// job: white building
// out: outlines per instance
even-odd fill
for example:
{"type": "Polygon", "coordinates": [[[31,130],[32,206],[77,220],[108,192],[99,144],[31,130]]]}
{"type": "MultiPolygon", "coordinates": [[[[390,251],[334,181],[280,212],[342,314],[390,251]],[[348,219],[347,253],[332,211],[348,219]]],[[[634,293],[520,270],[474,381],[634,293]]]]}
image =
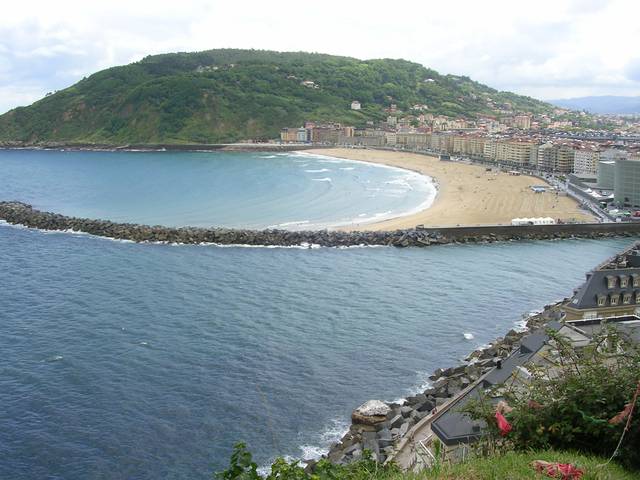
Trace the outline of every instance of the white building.
{"type": "Polygon", "coordinates": [[[361,110],[361,104],[359,101],[355,100],[351,102],[351,109],[354,110],[361,110]]]}
{"type": "Polygon", "coordinates": [[[600,151],[593,148],[583,148],[575,151],[574,162],[574,173],[578,175],[597,175],[598,171],[598,163],[600,160],[600,151]]]}

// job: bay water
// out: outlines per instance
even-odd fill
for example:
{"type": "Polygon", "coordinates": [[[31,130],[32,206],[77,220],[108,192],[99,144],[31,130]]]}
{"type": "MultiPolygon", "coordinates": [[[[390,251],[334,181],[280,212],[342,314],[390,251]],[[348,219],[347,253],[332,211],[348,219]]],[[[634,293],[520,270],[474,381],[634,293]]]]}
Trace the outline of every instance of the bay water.
{"type": "MultiPolygon", "coordinates": [[[[15,479],[186,479],[204,479],[225,467],[234,442],[245,441],[261,466],[278,456],[298,458],[318,456],[347,429],[351,410],[368,399],[396,400],[421,389],[434,368],[452,366],[476,348],[515,327],[521,315],[572,293],[588,269],[630,244],[630,239],[511,242],[482,245],[449,245],[421,249],[367,248],[262,248],[136,244],[77,234],[45,232],[0,224],[0,478],[15,479]]],[[[247,176],[219,172],[206,178],[241,198],[236,181],[252,186],[244,192],[246,210],[236,207],[241,220],[212,214],[218,202],[224,202],[219,189],[211,191],[210,209],[187,201],[204,177],[200,154],[151,154],[44,152],[9,152],[0,152],[0,199],[18,199],[61,213],[150,223],[252,225],[280,224],[301,219],[317,224],[330,223],[358,212],[370,215],[398,208],[410,209],[426,200],[428,189],[414,197],[405,186],[405,197],[383,197],[370,209],[365,199],[347,215],[332,210],[333,201],[350,204],[325,192],[313,211],[291,212],[278,187],[259,189],[260,174],[247,184],[247,176]],[[142,158],[145,166],[129,166],[123,159],[142,158]],[[270,205],[261,216],[250,212],[264,203],[270,205]],[[20,154],[38,156],[33,163],[19,161],[20,154]],[[145,197],[157,189],[154,203],[145,197]],[[163,164],[162,174],[149,167],[163,164]],[[259,190],[265,201],[254,199],[259,190]]],[[[359,182],[365,176],[383,190],[403,172],[381,169],[347,180],[332,172],[336,195],[363,195],[371,194],[359,182]]],[[[281,157],[282,169],[300,170],[297,157],[281,157]]],[[[309,192],[311,179],[295,174],[300,191],[309,192]]],[[[269,159],[243,160],[241,153],[234,157],[249,165],[269,159]]]]}

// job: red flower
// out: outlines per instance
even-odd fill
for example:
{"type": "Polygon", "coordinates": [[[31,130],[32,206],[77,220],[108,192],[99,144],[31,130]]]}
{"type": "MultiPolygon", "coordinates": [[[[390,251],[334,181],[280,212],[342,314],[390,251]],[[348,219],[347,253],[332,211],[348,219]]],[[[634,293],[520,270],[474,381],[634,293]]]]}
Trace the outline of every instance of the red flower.
{"type": "Polygon", "coordinates": [[[502,413],[496,411],[495,416],[497,425],[500,432],[501,436],[505,436],[512,430],[512,426],[511,425],[506,419],[502,413]]]}

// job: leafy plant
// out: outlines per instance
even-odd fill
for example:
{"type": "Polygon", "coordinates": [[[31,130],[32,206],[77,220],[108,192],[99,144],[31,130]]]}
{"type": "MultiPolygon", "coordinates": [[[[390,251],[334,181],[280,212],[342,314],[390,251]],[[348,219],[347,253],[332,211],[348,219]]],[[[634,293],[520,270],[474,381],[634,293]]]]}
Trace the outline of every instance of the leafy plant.
{"type": "MultiPolygon", "coordinates": [[[[631,400],[640,380],[640,352],[637,345],[612,328],[604,328],[587,347],[576,348],[566,339],[550,331],[552,348],[542,363],[527,366],[532,375],[526,387],[503,389],[501,393],[513,409],[507,416],[514,428],[507,438],[510,446],[519,450],[552,448],[567,449],[593,453],[607,457],[617,451],[616,460],[629,468],[640,469],[640,415],[637,410],[619,450],[615,450],[625,427],[625,422],[614,423],[609,421],[620,413],[631,400]]],[[[497,439],[493,405],[485,399],[468,404],[466,410],[472,417],[484,419],[489,426],[487,439],[497,439]]]]}

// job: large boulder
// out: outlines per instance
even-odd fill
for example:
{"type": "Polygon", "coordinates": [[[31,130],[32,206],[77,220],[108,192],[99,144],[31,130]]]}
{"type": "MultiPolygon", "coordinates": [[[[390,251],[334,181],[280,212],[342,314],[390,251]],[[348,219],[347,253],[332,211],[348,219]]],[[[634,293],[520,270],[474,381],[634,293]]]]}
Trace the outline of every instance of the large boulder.
{"type": "Polygon", "coordinates": [[[385,421],[391,409],[386,403],[378,400],[369,400],[354,410],[351,417],[354,424],[367,425],[376,425],[385,421]]]}

